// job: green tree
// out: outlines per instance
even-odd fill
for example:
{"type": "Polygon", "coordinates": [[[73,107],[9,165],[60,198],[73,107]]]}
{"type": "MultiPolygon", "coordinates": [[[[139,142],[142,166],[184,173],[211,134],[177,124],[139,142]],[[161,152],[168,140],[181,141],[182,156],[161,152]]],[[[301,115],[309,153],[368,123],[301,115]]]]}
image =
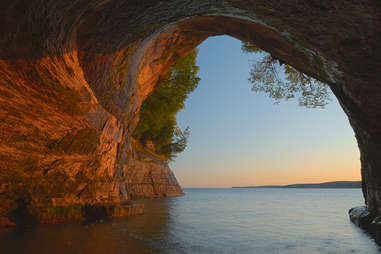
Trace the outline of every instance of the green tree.
{"type": "Polygon", "coordinates": [[[149,142],[153,142],[155,153],[165,156],[168,159],[173,159],[179,153],[185,150],[190,131],[188,126],[183,132],[178,128],[175,116],[180,109],[184,108],[184,102],[188,96],[197,86],[200,80],[197,74],[199,69],[196,65],[196,58],[199,50],[194,50],[186,56],[175,63],[157,89],[144,101],[140,111],[140,119],[133,135],[141,144],[145,145],[149,142]]]}
{"type": "Polygon", "coordinates": [[[329,89],[328,85],[317,80],[303,73],[275,58],[271,55],[258,48],[253,43],[243,42],[242,45],[242,51],[246,53],[253,53],[258,54],[261,59],[252,65],[250,72],[249,80],[252,85],[252,90],[256,92],[265,92],[269,97],[274,99],[275,103],[279,103],[282,99],[287,100],[294,98],[298,98],[299,105],[310,108],[314,108],[319,107],[323,108],[331,99],[329,95],[329,89]]]}

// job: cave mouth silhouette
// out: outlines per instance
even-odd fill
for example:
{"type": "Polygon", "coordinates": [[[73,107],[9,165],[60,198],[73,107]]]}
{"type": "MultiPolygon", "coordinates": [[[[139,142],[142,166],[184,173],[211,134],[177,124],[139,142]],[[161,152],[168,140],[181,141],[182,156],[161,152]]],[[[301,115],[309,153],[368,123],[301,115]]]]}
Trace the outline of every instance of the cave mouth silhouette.
{"type": "MultiPolygon", "coordinates": [[[[208,37],[220,35],[228,35],[243,41],[252,43],[270,54],[275,58],[316,79],[328,84],[349,119],[350,124],[354,130],[361,155],[361,167],[362,189],[368,211],[372,214],[373,219],[380,211],[379,190],[379,174],[376,168],[381,164],[381,160],[374,157],[375,151],[380,151],[380,146],[377,138],[380,134],[376,131],[377,121],[370,120],[369,110],[376,110],[373,103],[366,103],[371,107],[366,109],[364,105],[360,102],[361,86],[366,90],[364,82],[357,83],[358,79],[352,76],[365,76],[360,68],[351,74],[343,72],[343,68],[338,66],[344,64],[335,61],[337,56],[328,56],[323,53],[328,49],[322,46],[319,51],[319,46],[306,40],[294,39],[289,32],[248,17],[234,14],[226,15],[217,14],[211,15],[189,17],[160,29],[144,40],[139,49],[141,57],[138,62],[136,80],[139,87],[139,94],[143,100],[151,93],[175,61],[195,48],[208,37]]],[[[348,45],[344,43],[344,48],[348,45]]]]}
{"type": "MultiPolygon", "coordinates": [[[[213,15],[189,17],[158,30],[142,42],[139,64],[136,77],[136,81],[140,89],[140,95],[143,100],[151,93],[174,62],[198,46],[207,38],[220,35],[227,35],[246,42],[250,42],[267,52],[277,59],[314,78],[328,84],[347,116],[356,136],[361,156],[361,163],[362,189],[367,207],[373,214],[377,214],[378,205],[377,196],[373,190],[374,184],[366,185],[367,179],[374,178],[374,173],[371,173],[370,164],[376,160],[371,161],[364,159],[369,155],[368,150],[363,148],[364,144],[368,145],[377,141],[364,133],[363,127],[367,128],[363,121],[359,123],[357,118],[364,119],[363,115],[359,113],[358,104],[348,99],[348,93],[346,89],[348,82],[347,77],[338,69],[338,64],[328,58],[312,44],[309,45],[307,41],[295,41],[288,32],[278,29],[259,21],[237,15],[217,15],[213,15]]],[[[370,145],[377,150],[378,145],[370,145]]]]}
{"type": "MultiPolygon", "coordinates": [[[[299,108],[296,98],[287,102],[282,100],[279,105],[273,105],[274,101],[265,94],[250,92],[250,84],[247,78],[249,74],[249,63],[253,63],[255,56],[242,53],[241,46],[241,41],[229,36],[216,36],[209,38],[200,44],[198,56],[201,81],[196,89],[185,102],[185,111],[181,110],[177,115],[178,125],[185,129],[188,125],[191,130],[189,149],[179,153],[170,166],[183,187],[220,187],[266,185],[282,185],[300,183],[313,183],[335,181],[345,181],[358,180],[359,166],[359,155],[352,131],[348,126],[347,120],[339,105],[333,100],[323,109],[309,109],[299,108]],[[339,144],[334,132],[341,136],[337,129],[341,127],[346,136],[345,143],[339,144]],[[297,168],[302,168],[311,174],[305,178],[298,177],[297,168]],[[265,153],[271,148],[266,143],[273,143],[273,159],[266,162],[262,158],[270,158],[270,153],[265,153]],[[328,178],[322,175],[331,175],[328,168],[341,170],[335,176],[328,178]],[[343,144],[347,145],[344,150],[349,151],[350,157],[346,159],[344,154],[337,152],[343,149],[343,144]],[[221,175],[216,168],[231,175],[231,182],[221,175]],[[271,116],[271,122],[264,115],[264,110],[271,116]],[[275,135],[268,135],[264,126],[268,126],[268,130],[275,135]],[[206,140],[209,135],[203,132],[211,134],[210,145],[206,140]],[[229,171],[229,167],[235,167],[234,175],[229,171]],[[332,158],[332,153],[337,154],[337,161],[332,158]],[[298,180],[293,180],[288,175],[294,175],[298,180]],[[283,115],[289,115],[289,120],[283,119],[283,115]],[[318,135],[322,137],[318,141],[313,138],[318,135]],[[291,148],[295,149],[294,153],[287,152],[291,148]],[[253,140],[249,146],[245,140],[253,140]],[[303,151],[296,147],[306,146],[303,151]],[[299,154],[302,158],[296,159],[295,154],[299,154]],[[279,126],[278,130],[271,127],[274,125],[279,126]],[[239,177],[241,173],[249,178],[239,177]],[[263,177],[256,179],[256,173],[263,177]],[[245,71],[235,71],[236,67],[245,71]],[[248,172],[248,168],[252,168],[253,173],[248,172]],[[214,178],[222,178],[220,183],[214,178]],[[324,152],[317,150],[317,146],[321,148],[324,152]],[[274,174],[265,173],[266,169],[274,174]],[[335,113],[337,117],[332,117],[331,113],[335,113]],[[267,137],[266,142],[260,137],[267,137]],[[311,143],[303,142],[310,139],[311,143]],[[209,162],[202,162],[203,158],[209,162]],[[220,160],[227,162],[221,164],[220,160]],[[210,147],[206,150],[203,146],[210,147]],[[211,158],[207,159],[210,152],[211,158]],[[274,170],[279,168],[279,173],[274,170]],[[246,56],[237,57],[242,54],[246,56]],[[264,133],[257,135],[253,133],[264,133]]],[[[332,99],[334,94],[329,94],[332,99]]]]}
{"type": "Polygon", "coordinates": [[[333,84],[336,80],[337,70],[331,70],[333,65],[323,65],[327,60],[323,59],[321,55],[310,50],[306,50],[296,42],[291,41],[283,34],[272,27],[247,18],[239,17],[231,15],[213,15],[209,16],[199,16],[187,18],[181,21],[168,25],[163,28],[159,29],[143,40],[138,50],[140,58],[132,58],[140,63],[136,68],[136,82],[139,88],[139,93],[143,100],[153,92],[154,88],[159,85],[161,80],[175,61],[200,45],[208,38],[224,35],[230,36],[241,41],[252,42],[260,48],[286,63],[307,74],[328,84],[333,84]]]}

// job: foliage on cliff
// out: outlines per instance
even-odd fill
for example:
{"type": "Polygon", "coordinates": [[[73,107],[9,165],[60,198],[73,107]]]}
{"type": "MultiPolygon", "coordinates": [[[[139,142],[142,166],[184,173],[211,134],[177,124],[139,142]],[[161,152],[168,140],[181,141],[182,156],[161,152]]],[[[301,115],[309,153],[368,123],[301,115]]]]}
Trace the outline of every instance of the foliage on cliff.
{"type": "Polygon", "coordinates": [[[190,93],[196,88],[200,80],[197,74],[199,69],[196,65],[196,58],[199,50],[193,50],[191,53],[179,60],[176,63],[170,70],[154,93],[144,101],[140,111],[140,119],[138,125],[135,130],[133,136],[142,144],[146,146],[151,142],[155,153],[162,155],[168,159],[172,159],[186,148],[187,140],[190,134],[189,127],[182,131],[177,125],[175,117],[178,111],[184,107],[184,102],[190,93]]]}
{"type": "Polygon", "coordinates": [[[298,98],[299,105],[309,108],[324,107],[331,100],[329,96],[329,89],[328,85],[317,80],[303,73],[298,71],[291,66],[286,64],[261,50],[251,43],[243,42],[242,47],[243,52],[260,54],[261,59],[252,65],[252,68],[250,72],[249,80],[252,85],[252,90],[256,92],[264,92],[271,98],[275,99],[275,103],[279,103],[281,99],[288,100],[292,98],[298,98]]]}
{"type": "MultiPolygon", "coordinates": [[[[199,68],[196,64],[196,58],[199,51],[195,50],[186,56],[178,61],[170,70],[154,93],[145,100],[140,111],[140,119],[133,135],[142,145],[150,149],[155,153],[163,156],[168,159],[173,159],[176,155],[185,149],[190,132],[188,127],[183,131],[178,128],[175,116],[184,106],[184,102],[189,94],[196,88],[200,79],[197,75],[199,68]]],[[[260,54],[261,60],[253,64],[250,74],[249,80],[252,84],[252,90],[258,92],[265,92],[278,103],[283,99],[286,100],[298,97],[299,105],[311,108],[324,107],[330,99],[327,85],[310,77],[305,74],[298,71],[291,66],[283,63],[250,43],[242,42],[242,50],[246,53],[251,53],[260,54]]]]}

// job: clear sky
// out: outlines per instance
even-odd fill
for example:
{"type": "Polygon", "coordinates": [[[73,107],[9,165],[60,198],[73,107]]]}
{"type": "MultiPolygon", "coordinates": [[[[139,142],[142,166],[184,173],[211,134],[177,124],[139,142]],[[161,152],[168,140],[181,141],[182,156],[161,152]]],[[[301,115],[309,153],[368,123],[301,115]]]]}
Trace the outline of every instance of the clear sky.
{"type": "Polygon", "coordinates": [[[248,78],[251,64],[255,61],[254,55],[248,55],[241,52],[241,42],[229,36],[211,37],[200,46],[197,63],[200,67],[199,75],[201,80],[197,89],[189,97],[185,104],[186,108],[177,114],[178,124],[184,129],[187,125],[192,129],[187,149],[176,158],[170,165],[182,187],[224,187],[254,185],[277,184],[308,183],[341,180],[360,180],[360,156],[355,138],[346,116],[333,95],[333,101],[323,109],[309,109],[298,106],[297,100],[283,101],[278,105],[264,94],[252,92],[248,78]]]}

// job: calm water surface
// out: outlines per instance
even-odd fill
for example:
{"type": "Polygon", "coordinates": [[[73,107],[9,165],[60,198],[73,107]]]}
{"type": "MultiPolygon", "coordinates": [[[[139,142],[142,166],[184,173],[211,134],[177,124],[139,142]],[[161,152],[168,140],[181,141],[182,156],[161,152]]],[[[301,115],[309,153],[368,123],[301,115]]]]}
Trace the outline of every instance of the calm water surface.
{"type": "Polygon", "coordinates": [[[360,189],[185,189],[186,196],[181,197],[140,201],[145,203],[146,211],[144,215],[114,221],[88,225],[43,226],[29,227],[23,229],[0,231],[0,253],[55,254],[68,253],[97,254],[165,253],[303,253],[370,253],[381,253],[373,240],[349,222],[347,211],[351,207],[364,203],[360,189]]]}

